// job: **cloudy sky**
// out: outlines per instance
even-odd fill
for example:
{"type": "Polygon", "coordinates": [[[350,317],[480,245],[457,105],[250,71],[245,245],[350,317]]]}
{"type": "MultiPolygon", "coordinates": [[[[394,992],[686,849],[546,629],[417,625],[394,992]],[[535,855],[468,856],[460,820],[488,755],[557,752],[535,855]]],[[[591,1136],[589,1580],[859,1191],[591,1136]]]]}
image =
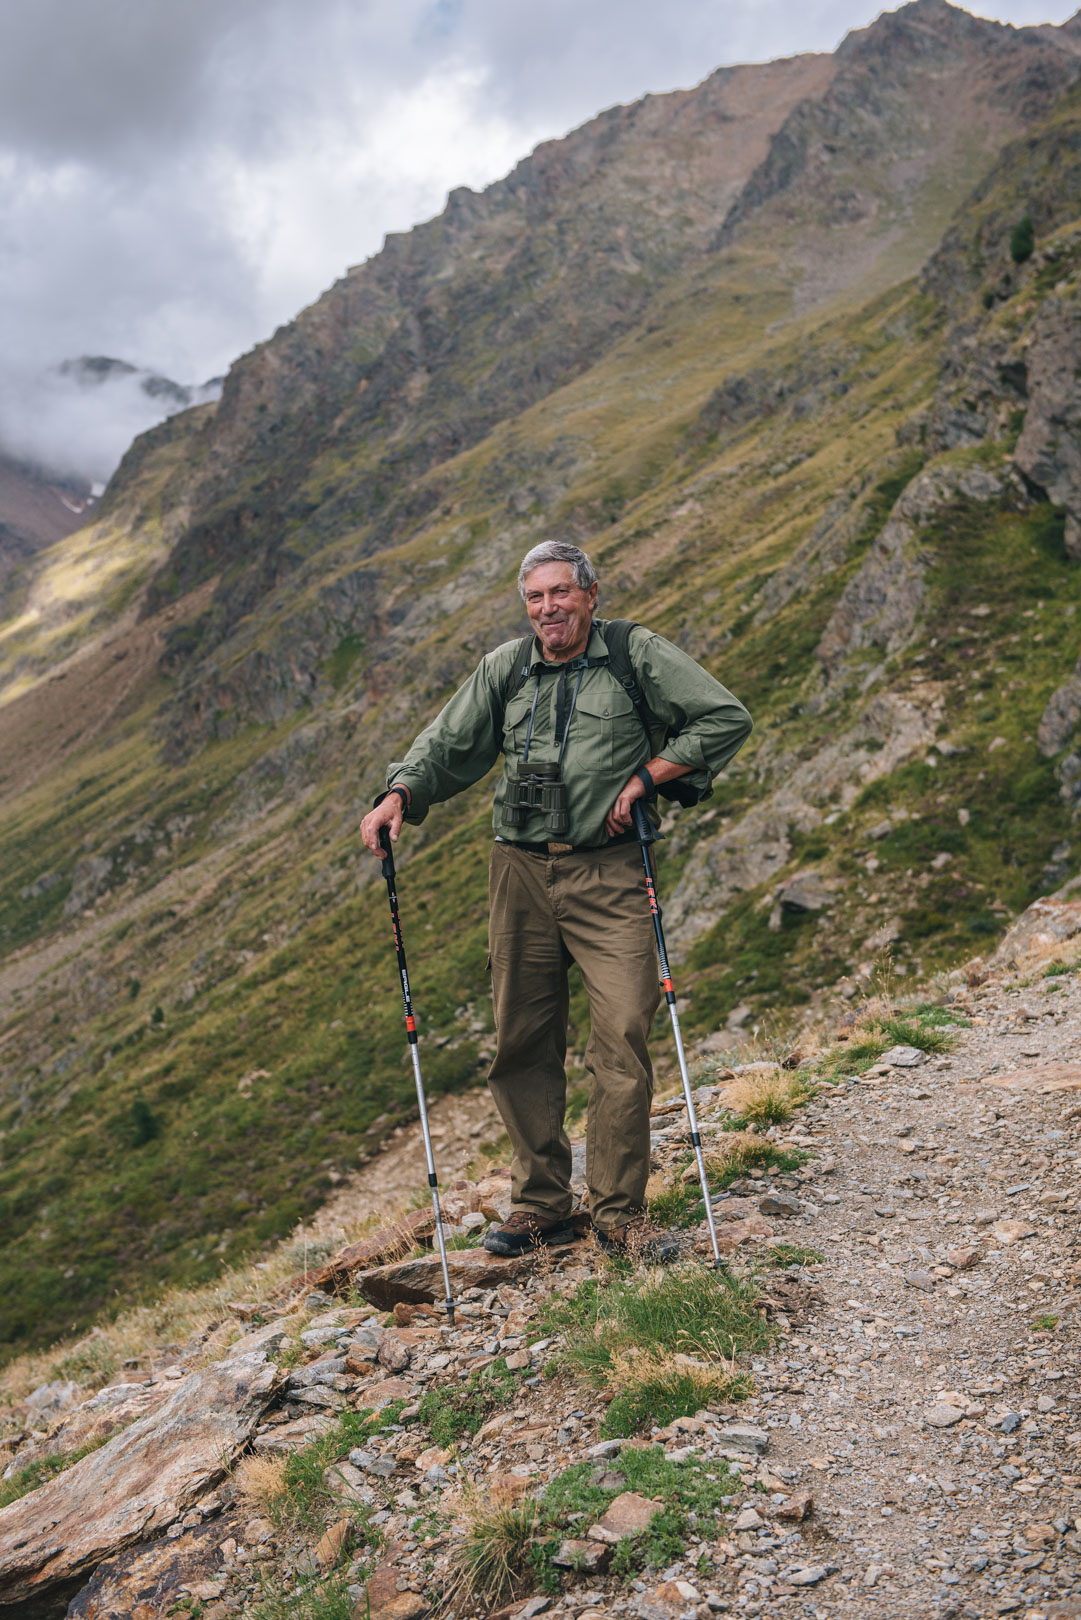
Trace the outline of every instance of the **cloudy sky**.
{"type": "MultiPolygon", "coordinates": [[[[558,136],[609,104],[697,82],[717,65],[835,47],[846,31],[873,20],[873,0],[0,0],[0,443],[99,476],[106,473],[148,410],[137,389],[117,390],[109,413],[50,380],[46,369],[68,356],[105,353],[158,369],[185,383],[205,380],[319,294],[344,268],[378,250],[384,235],[437,213],[454,184],[480,187],[504,173],[540,139],[558,136]]],[[[1065,20],[1081,0],[1008,0],[968,8],[1016,24],[1065,20]]]]}

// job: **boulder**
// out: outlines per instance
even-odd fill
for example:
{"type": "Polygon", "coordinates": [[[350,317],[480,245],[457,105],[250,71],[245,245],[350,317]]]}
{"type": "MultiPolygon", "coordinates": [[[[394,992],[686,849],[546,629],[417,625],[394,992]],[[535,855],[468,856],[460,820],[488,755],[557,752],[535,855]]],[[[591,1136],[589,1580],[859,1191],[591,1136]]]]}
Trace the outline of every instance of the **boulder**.
{"type": "MultiPolygon", "coordinates": [[[[355,1285],[363,1297],[383,1310],[392,1310],[396,1303],[432,1303],[444,1299],[445,1289],[439,1255],[433,1254],[418,1259],[377,1267],[354,1277],[355,1285]]],[[[472,1287],[491,1289],[515,1279],[532,1266],[532,1257],[504,1257],[493,1255],[482,1249],[451,1251],[447,1256],[452,1288],[455,1294],[472,1287]]]]}
{"type": "Polygon", "coordinates": [[[99,1442],[161,1405],[175,1390],[174,1384],[123,1383],[106,1387],[61,1418],[42,1439],[28,1439],[15,1454],[8,1471],[16,1471],[47,1455],[66,1455],[87,1444],[99,1442]]]}
{"type": "Polygon", "coordinates": [[[320,1268],[305,1273],[302,1280],[305,1287],[326,1289],[344,1288],[355,1272],[390,1262],[407,1254],[418,1244],[427,1241],[435,1234],[434,1214],[428,1209],[411,1212],[398,1221],[382,1227],[344,1248],[320,1268]]]}
{"type": "Polygon", "coordinates": [[[1041,951],[1072,938],[1081,931],[1081,879],[1074,878],[1052,894],[1033,901],[1009,928],[987,964],[991,970],[1015,965],[1031,951],[1041,951]]]}
{"type": "Polygon", "coordinates": [[[234,1457],[244,1448],[285,1374],[259,1353],[225,1361],[183,1378],[163,1406],[140,1419],[54,1479],[0,1511],[0,1605],[21,1602],[86,1573],[104,1559],[138,1542],[159,1535],[223,1478],[234,1457]]]}

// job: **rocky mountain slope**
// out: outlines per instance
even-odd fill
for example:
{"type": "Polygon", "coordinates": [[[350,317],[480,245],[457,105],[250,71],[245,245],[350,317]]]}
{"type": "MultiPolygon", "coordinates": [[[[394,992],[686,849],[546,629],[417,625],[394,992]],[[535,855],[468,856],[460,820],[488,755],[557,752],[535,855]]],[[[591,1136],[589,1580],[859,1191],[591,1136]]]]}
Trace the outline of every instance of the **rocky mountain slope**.
{"type": "MultiPolygon", "coordinates": [[[[690,1035],[723,1051],[757,1030],[766,1043],[868,979],[884,948],[913,981],[990,948],[1010,917],[1076,871],[1077,727],[1077,291],[1081,244],[1078,28],[1015,30],[920,0],[851,37],[836,55],[719,72],[696,90],[616,109],[534,155],[481,197],[455,192],[443,216],[387,247],[231,370],[220,402],[183,413],[135,442],[91,525],[46,551],[21,578],[0,630],[0,949],[0,1284],[15,1303],[3,1326],[12,1350],[89,1320],[120,1293],[197,1280],[289,1229],[410,1114],[382,888],[358,853],[355,825],[392,758],[488,645],[521,630],[512,579],[526,547],[553,533],[585,543],[601,565],[604,610],[650,621],[708,664],[753,710],[756,735],[707,806],[669,825],[661,876],[690,1035]]],[[[401,888],[433,1095],[470,1089],[482,1077],[491,1034],[484,968],[485,793],[445,806],[403,844],[401,888]]],[[[586,1012],[580,990],[572,1002],[576,1095],[582,1095],[586,1012]]]]}
{"type": "Polygon", "coordinates": [[[91,501],[89,485],[47,477],[39,470],[0,454],[0,588],[9,589],[10,575],[40,549],[64,538],[85,522],[91,501]]]}
{"type": "MultiPolygon", "coordinates": [[[[470,1246],[452,1251],[456,1321],[435,1307],[443,1286],[423,1209],[314,1261],[300,1245],[206,1302],[190,1343],[167,1343],[173,1324],[130,1323],[68,1345],[51,1378],[32,1387],[47,1361],[12,1369],[0,1527],[0,1603],[27,1620],[197,1611],[206,1619],[353,1616],[358,1620],[422,1620],[429,1612],[526,1620],[541,1613],[689,1620],[730,1612],[863,1616],[1069,1615],[1079,1576],[1076,1362],[1081,1271],[1077,1240],[1081,904],[1074,893],[1032,907],[984,971],[955,975],[938,1003],[861,1010],[829,1045],[785,1070],[763,1063],[703,1072],[697,1097],[711,1166],[750,1140],[759,1155],[713,1199],[728,1278],[713,1277],[701,1207],[687,1218],[687,1261],[667,1274],[615,1266],[582,1239],[538,1259],[500,1260],[470,1246]],[[614,1379],[584,1353],[595,1300],[650,1302],[614,1379]],[[788,1120],[733,1135],[732,1122],[787,1094],[796,1103],[788,1120]],[[727,1340],[712,1349],[703,1301],[725,1301],[727,1340]],[[921,1044],[883,1048],[898,1031],[921,1044]],[[672,1325],[659,1301],[684,1305],[672,1325]]],[[[680,1100],[654,1105],[652,1197],[674,1218],[693,1168],[680,1100]]],[[[443,1178],[455,1242],[472,1243],[508,1197],[506,1170],[475,1180],[443,1178]]],[[[350,1223],[387,1210],[355,1195],[341,1210],[350,1223]]]]}

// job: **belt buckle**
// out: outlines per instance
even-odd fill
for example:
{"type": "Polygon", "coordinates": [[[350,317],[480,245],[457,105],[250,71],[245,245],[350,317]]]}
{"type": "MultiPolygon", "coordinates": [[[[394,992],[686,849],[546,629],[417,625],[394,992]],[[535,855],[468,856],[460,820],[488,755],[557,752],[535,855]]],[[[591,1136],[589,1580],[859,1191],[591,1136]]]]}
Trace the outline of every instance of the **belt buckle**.
{"type": "Polygon", "coordinates": [[[547,845],[548,854],[552,856],[565,854],[573,852],[574,846],[566,843],[549,841],[547,845]]]}

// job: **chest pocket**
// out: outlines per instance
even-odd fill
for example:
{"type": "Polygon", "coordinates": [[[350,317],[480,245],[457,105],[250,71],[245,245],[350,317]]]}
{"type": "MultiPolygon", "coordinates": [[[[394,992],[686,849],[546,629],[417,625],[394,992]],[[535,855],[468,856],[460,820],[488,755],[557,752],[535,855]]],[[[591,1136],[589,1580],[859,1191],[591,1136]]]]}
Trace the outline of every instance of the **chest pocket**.
{"type": "Polygon", "coordinates": [[[587,767],[607,771],[623,764],[629,754],[641,751],[644,734],[632,701],[617,684],[599,681],[579,693],[568,746],[587,767]]]}
{"type": "MultiPolygon", "coordinates": [[[[521,757],[533,699],[533,683],[529,682],[524,688],[509,699],[505,706],[503,720],[503,752],[510,757],[521,757]]],[[[542,718],[538,712],[538,724],[542,718]]]]}

